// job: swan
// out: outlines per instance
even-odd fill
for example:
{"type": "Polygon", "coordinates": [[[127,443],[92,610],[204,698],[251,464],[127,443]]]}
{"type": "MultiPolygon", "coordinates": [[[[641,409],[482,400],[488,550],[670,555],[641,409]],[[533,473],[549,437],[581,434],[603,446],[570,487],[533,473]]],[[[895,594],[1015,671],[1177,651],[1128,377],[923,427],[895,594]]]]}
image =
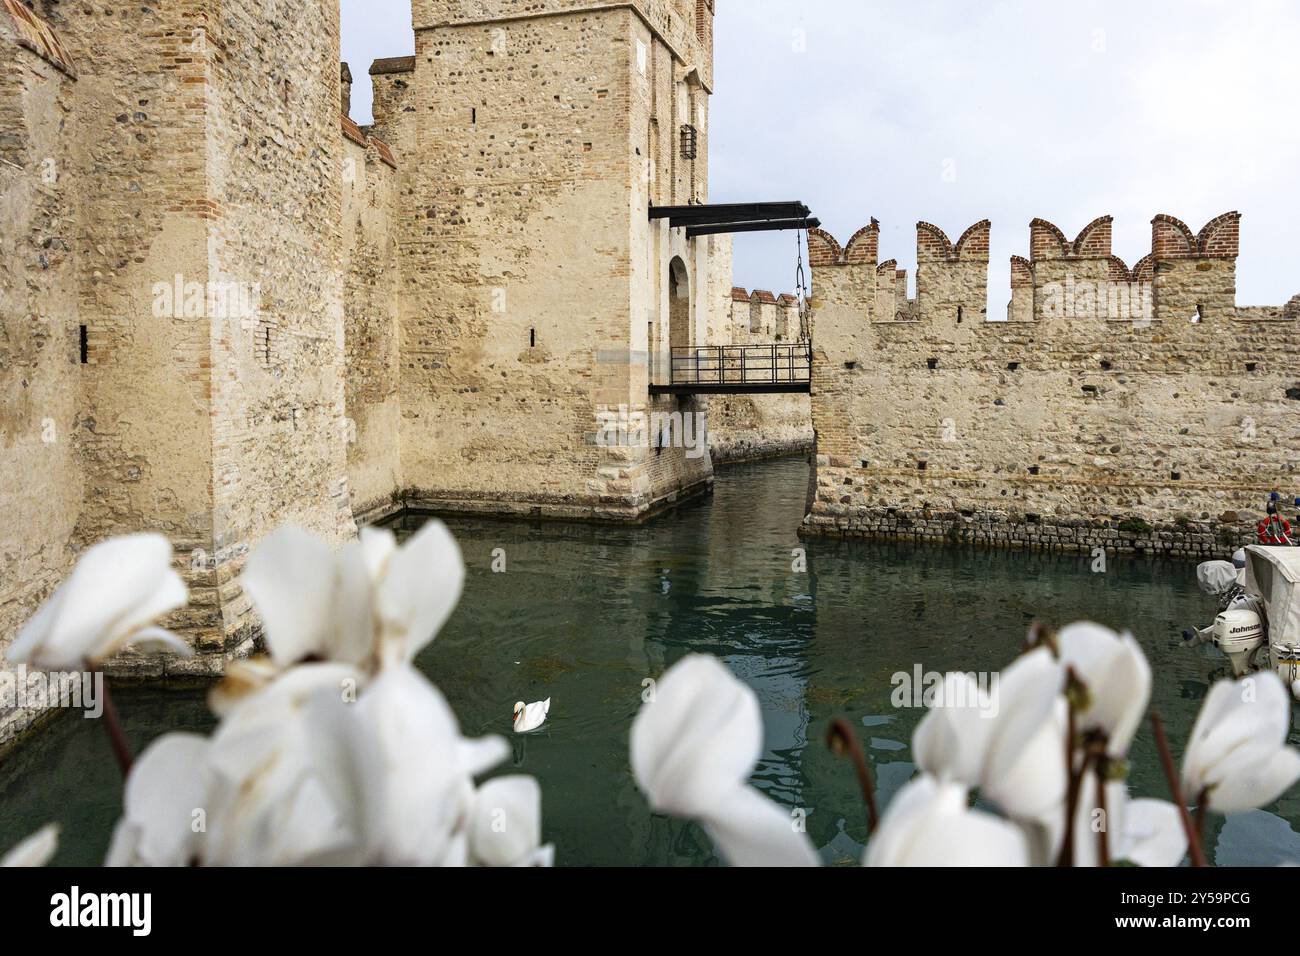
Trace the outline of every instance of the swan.
{"type": "Polygon", "coordinates": [[[544,701],[528,704],[517,702],[514,706],[514,732],[519,733],[525,733],[536,730],[542,726],[546,719],[552,699],[548,698],[544,701]]]}

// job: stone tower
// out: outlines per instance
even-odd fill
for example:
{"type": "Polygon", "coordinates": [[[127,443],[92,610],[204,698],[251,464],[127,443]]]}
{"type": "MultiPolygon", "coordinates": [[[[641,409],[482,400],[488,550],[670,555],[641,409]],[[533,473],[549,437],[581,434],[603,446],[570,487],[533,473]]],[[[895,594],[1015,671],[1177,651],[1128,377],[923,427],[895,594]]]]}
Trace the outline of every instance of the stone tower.
{"type": "Polygon", "coordinates": [[[708,118],[712,76],[713,0],[642,0],[613,4],[582,0],[413,0],[416,56],[374,63],[375,128],[402,156],[401,455],[404,504],[435,509],[636,519],[712,481],[708,456],[691,458],[680,448],[610,447],[598,437],[602,415],[699,411],[690,401],[649,397],[651,377],[665,370],[669,347],[703,341],[709,319],[712,240],[694,240],[648,216],[648,207],[707,200],[708,118]]]}
{"type": "Polygon", "coordinates": [[[339,4],[296,0],[177,0],[151,5],[43,0],[28,7],[2,0],[0,38],[7,64],[0,82],[4,134],[16,147],[0,179],[5,204],[24,212],[4,277],[4,341],[16,348],[2,359],[5,395],[21,395],[25,380],[39,398],[24,408],[5,408],[4,500],[16,518],[3,543],[6,562],[0,624],[7,639],[66,573],[79,550],[112,534],[159,530],[174,542],[193,602],[171,625],[192,635],[202,653],[192,665],[213,670],[251,644],[255,619],[235,580],[246,552],[275,527],[292,521],[338,542],[355,531],[348,488],[344,390],[341,218],[344,139],[339,122],[339,4]]]}

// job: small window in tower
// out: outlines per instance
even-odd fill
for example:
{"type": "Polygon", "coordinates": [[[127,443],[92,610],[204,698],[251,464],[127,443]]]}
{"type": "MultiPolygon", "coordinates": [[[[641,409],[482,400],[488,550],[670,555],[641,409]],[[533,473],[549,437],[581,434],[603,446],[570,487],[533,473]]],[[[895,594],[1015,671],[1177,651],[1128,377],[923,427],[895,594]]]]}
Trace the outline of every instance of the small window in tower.
{"type": "Polygon", "coordinates": [[[88,364],[89,351],[88,332],[88,328],[85,324],[79,326],[79,350],[80,364],[88,364]]]}
{"type": "Polygon", "coordinates": [[[530,328],[530,348],[536,347],[536,332],[535,328],[530,328]]]}
{"type": "Polygon", "coordinates": [[[683,125],[681,129],[681,143],[682,155],[685,159],[692,160],[696,159],[698,154],[698,139],[696,127],[688,123],[683,125]]]}

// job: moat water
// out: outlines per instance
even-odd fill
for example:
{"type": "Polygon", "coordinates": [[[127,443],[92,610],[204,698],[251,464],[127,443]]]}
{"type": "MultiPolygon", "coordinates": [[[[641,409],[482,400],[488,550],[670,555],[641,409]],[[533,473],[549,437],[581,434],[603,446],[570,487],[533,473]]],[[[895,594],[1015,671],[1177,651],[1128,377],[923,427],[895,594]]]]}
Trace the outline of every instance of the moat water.
{"type": "MultiPolygon", "coordinates": [[[[1010,660],[1035,616],[1055,625],[1086,618],[1135,632],[1151,661],[1155,682],[1153,701],[1165,717],[1177,755],[1212,680],[1227,675],[1217,651],[1179,649],[1179,630],[1211,617],[1213,609],[1196,588],[1193,565],[1116,556],[1104,574],[1092,573],[1090,556],[1002,552],[887,543],[798,540],[809,466],[799,459],[720,469],[715,494],[640,527],[453,521],[470,570],[465,596],[448,626],[419,662],[449,697],[468,734],[510,733],[513,702],[553,698],[550,722],[541,734],[515,739],[512,771],[535,775],[543,786],[544,837],[557,845],[559,865],[713,865],[718,863],[709,839],[694,825],[651,815],[628,769],[628,734],[645,681],[691,651],[716,654],[756,691],[763,706],[767,745],[753,783],[785,806],[806,810],[808,831],[829,864],[851,863],[862,855],[866,824],[852,768],[829,754],[823,740],[829,720],[844,715],[858,728],[886,801],[914,772],[908,741],[922,711],[892,706],[893,674],[914,671],[994,671],[1010,660]],[[807,572],[794,571],[794,548],[807,547],[807,572]],[[493,550],[505,550],[506,573],[492,573],[493,550]]],[[[0,770],[0,850],[51,820],[63,824],[58,864],[100,863],[120,808],[120,779],[99,723],[67,713],[3,760],[0,770]]],[[[1299,788],[1264,810],[1212,821],[1207,850],[1218,865],[1267,865],[1300,861],[1299,788]]],[[[114,695],[136,748],[166,731],[209,729],[202,690],[120,689],[114,695]]],[[[1135,795],[1167,797],[1149,732],[1135,742],[1131,783],[1135,795]]]]}

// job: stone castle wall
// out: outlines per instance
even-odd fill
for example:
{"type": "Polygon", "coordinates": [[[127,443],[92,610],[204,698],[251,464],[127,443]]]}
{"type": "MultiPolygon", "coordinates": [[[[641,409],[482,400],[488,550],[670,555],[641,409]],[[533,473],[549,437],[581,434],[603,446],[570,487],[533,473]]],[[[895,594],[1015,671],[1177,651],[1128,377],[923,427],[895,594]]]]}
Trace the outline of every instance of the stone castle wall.
{"type": "MultiPolygon", "coordinates": [[[[293,522],[340,543],[366,522],[410,506],[635,519],[710,484],[711,460],[679,448],[604,448],[596,439],[602,410],[696,410],[694,404],[647,396],[672,344],[700,342],[715,323],[713,291],[730,282],[711,257],[718,240],[692,242],[644,213],[650,203],[689,203],[707,199],[707,109],[712,73],[712,2],[412,4],[419,55],[374,64],[377,126],[362,131],[347,116],[352,72],[339,64],[338,4],[279,0],[176,0],[163,5],[0,0],[0,198],[7,214],[0,279],[0,443],[7,526],[0,534],[0,648],[50,595],[83,549],[113,534],[158,530],[172,539],[192,603],[164,623],[191,639],[200,653],[190,662],[127,656],[119,669],[142,676],[216,672],[254,645],[258,624],[237,580],[247,554],[273,527],[293,522]],[[682,147],[685,124],[697,125],[693,158],[682,147]]],[[[4,714],[0,736],[32,715],[4,714]]]]}
{"type": "MultiPolygon", "coordinates": [[[[710,444],[715,464],[806,453],[812,450],[814,442],[810,396],[798,394],[772,394],[768,395],[732,395],[711,397],[709,401],[710,444]]],[[[790,294],[776,295],[764,290],[748,291],[742,288],[727,289],[724,307],[718,311],[728,318],[708,341],[712,344],[755,345],[799,341],[801,334],[798,301],[790,294]]]]}
{"type": "MultiPolygon", "coordinates": [[[[86,475],[74,443],[80,383],[80,317],[77,283],[76,225],[80,198],[71,171],[75,142],[68,124],[76,82],[67,51],[44,43],[32,24],[18,20],[0,2],[0,214],[6,226],[0,232],[0,401],[0,485],[5,519],[0,527],[0,635],[13,635],[70,570],[86,475]]],[[[30,715],[0,712],[0,741],[10,735],[30,715]]]]}
{"type": "MultiPolygon", "coordinates": [[[[356,476],[362,496],[390,500],[396,494],[396,255],[390,227],[396,182],[392,151],[340,119],[337,4],[271,0],[179,0],[160,6],[44,1],[30,10],[14,0],[0,0],[0,196],[13,228],[3,237],[0,438],[6,530],[0,532],[0,646],[6,644],[64,577],[81,550],[111,535],[151,529],[171,538],[192,603],[165,623],[190,637],[201,653],[191,661],[126,657],[119,669],[143,675],[220,671],[227,659],[251,649],[257,622],[236,581],[248,551],[273,528],[292,521],[338,542],[355,533],[350,477],[356,476]]],[[[31,713],[0,714],[0,738],[32,719],[31,713]]]]}
{"type": "Polygon", "coordinates": [[[348,473],[353,510],[359,524],[365,523],[370,515],[390,513],[398,500],[402,484],[400,464],[400,331],[398,323],[401,275],[396,228],[400,198],[397,160],[387,144],[365,133],[345,117],[345,156],[342,223],[345,273],[344,336],[346,359],[345,393],[348,436],[348,473]]]}
{"type": "Polygon", "coordinates": [[[1131,269],[1111,254],[1111,221],[1103,216],[1069,242],[1058,227],[1038,219],[1031,226],[1030,257],[1013,259],[1009,322],[985,320],[989,223],[975,225],[955,244],[932,224],[918,224],[916,299],[906,297],[906,274],[877,256],[878,226],[873,222],[843,247],[825,232],[813,234],[815,367],[812,403],[817,442],[815,501],[805,527],[812,533],[929,538],[1051,548],[1141,550],[1189,556],[1217,555],[1250,539],[1270,492],[1300,493],[1295,449],[1300,438],[1300,296],[1285,307],[1238,307],[1234,301],[1239,215],[1216,218],[1197,234],[1171,216],[1155,217],[1152,253],[1131,269]]]}

